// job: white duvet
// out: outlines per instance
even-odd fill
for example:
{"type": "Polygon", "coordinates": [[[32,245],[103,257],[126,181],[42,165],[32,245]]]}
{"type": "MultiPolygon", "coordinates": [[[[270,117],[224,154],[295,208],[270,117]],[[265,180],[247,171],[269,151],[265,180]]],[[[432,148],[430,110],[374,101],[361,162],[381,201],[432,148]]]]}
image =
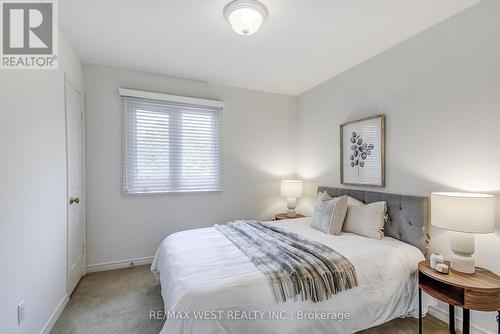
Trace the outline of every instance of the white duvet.
{"type": "Polygon", "coordinates": [[[160,280],[166,318],[162,334],[204,334],[227,333],[237,334],[306,333],[352,333],[381,324],[397,317],[414,316],[418,314],[417,264],[425,258],[421,251],[410,245],[388,237],[381,240],[375,240],[349,233],[338,236],[329,235],[310,227],[310,218],[276,221],[281,227],[331,247],[346,257],[355,267],[359,283],[358,287],[338,294],[328,301],[317,303],[306,301],[291,301],[276,304],[265,277],[233,243],[212,227],[181,232],[171,235],[162,242],[153,261],[152,270],[160,280]]]}

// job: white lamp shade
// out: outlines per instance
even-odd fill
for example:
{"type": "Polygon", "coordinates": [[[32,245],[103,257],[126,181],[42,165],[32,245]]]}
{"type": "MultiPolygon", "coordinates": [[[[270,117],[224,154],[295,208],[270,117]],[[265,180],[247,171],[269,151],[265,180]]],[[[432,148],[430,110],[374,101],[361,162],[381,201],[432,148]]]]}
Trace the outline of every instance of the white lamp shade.
{"type": "Polygon", "coordinates": [[[493,233],[495,228],[495,203],[494,196],[485,194],[467,193],[453,193],[439,192],[431,194],[431,219],[432,225],[441,228],[460,232],[473,233],[493,233]]]}
{"type": "Polygon", "coordinates": [[[302,197],[303,193],[303,182],[298,180],[285,180],[281,181],[281,195],[282,197],[291,198],[297,198],[302,197]]]}

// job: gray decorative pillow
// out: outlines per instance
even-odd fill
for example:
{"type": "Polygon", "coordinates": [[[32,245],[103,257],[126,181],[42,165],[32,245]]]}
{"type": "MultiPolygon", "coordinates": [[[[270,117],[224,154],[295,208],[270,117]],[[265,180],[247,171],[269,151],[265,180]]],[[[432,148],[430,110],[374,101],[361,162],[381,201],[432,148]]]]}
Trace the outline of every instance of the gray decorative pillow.
{"type": "Polygon", "coordinates": [[[329,234],[337,235],[341,233],[348,206],[347,201],[347,196],[332,198],[325,192],[318,194],[315,204],[311,222],[311,227],[329,234]]]}

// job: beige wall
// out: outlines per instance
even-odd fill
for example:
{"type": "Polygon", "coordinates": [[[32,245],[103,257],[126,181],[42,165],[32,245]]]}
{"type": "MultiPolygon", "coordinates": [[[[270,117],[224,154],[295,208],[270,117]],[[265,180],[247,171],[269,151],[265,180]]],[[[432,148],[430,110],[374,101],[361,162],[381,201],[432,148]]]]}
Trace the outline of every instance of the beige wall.
{"type": "Polygon", "coordinates": [[[296,101],[294,97],[212,85],[203,82],[90,65],[84,65],[86,117],[87,202],[87,261],[88,265],[152,256],[163,239],[170,234],[182,230],[208,226],[242,218],[252,219],[269,218],[275,213],[284,209],[284,201],[279,197],[279,179],[295,173],[296,101]],[[219,193],[192,193],[163,195],[125,196],[121,193],[121,135],[122,114],[118,91],[120,87],[196,97],[219,99],[226,103],[222,115],[223,174],[224,190],[219,193]]]}
{"type": "Polygon", "coordinates": [[[21,333],[28,334],[39,333],[57,307],[66,297],[66,158],[65,135],[64,78],[65,71],[80,88],[82,72],[80,60],[64,37],[60,34],[59,70],[0,70],[0,262],[3,266],[0,276],[0,333],[16,334],[21,333]],[[21,299],[25,301],[25,321],[19,327],[17,323],[17,306],[21,299]]]}
{"type": "MultiPolygon", "coordinates": [[[[377,113],[387,114],[387,186],[381,191],[429,196],[431,192],[452,190],[489,192],[500,195],[500,130],[500,28],[500,2],[491,0],[486,1],[402,43],[301,95],[298,100],[298,117],[299,139],[297,160],[299,176],[308,180],[308,194],[312,195],[317,185],[339,186],[339,124],[377,113]]],[[[500,274],[500,233],[476,236],[477,263],[500,274]]],[[[449,254],[448,233],[433,228],[432,237],[436,249],[449,254]]],[[[496,323],[492,314],[473,314],[473,324],[494,331],[496,323]]],[[[310,211],[310,199],[300,201],[302,211],[310,211]]],[[[500,216],[500,205],[497,205],[497,216],[500,216]]]]}

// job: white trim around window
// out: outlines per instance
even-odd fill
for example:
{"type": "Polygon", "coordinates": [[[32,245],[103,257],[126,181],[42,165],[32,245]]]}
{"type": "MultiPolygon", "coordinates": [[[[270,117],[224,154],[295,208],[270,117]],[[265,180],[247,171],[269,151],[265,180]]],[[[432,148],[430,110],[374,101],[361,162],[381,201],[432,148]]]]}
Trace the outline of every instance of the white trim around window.
{"type": "Polygon", "coordinates": [[[119,88],[119,92],[120,96],[123,96],[139,98],[179,103],[191,105],[197,105],[211,107],[220,108],[224,108],[224,102],[216,100],[198,98],[165,94],[163,93],[152,92],[137,90],[123,88],[119,88]]]}
{"type": "Polygon", "coordinates": [[[221,123],[222,103],[217,101],[183,97],[164,94],[143,92],[131,96],[130,90],[120,90],[123,113],[123,184],[122,188],[124,194],[154,194],[184,192],[217,191],[222,191],[221,130],[221,123]],[[212,101],[209,106],[206,101],[212,101]]]}

